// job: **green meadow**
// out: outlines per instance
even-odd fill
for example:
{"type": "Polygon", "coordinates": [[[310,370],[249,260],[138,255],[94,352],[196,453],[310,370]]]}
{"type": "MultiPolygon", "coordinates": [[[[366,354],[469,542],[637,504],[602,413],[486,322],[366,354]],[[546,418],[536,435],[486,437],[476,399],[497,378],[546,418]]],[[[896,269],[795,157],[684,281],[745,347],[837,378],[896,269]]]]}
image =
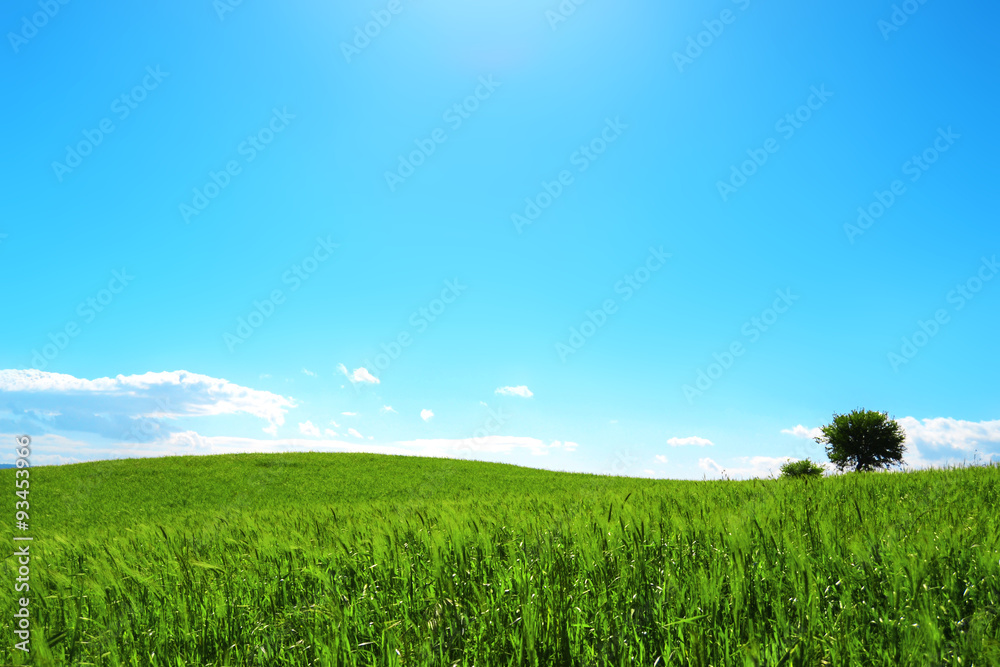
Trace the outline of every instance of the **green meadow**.
{"type": "MultiPolygon", "coordinates": [[[[469,666],[856,665],[1000,665],[1000,466],[899,473],[853,473],[814,480],[668,481],[549,472],[493,463],[374,455],[301,453],[122,460],[30,469],[32,665],[465,665],[469,666]]],[[[6,664],[28,664],[13,645],[15,557],[4,558],[6,664]]],[[[13,519],[14,470],[0,470],[0,484],[8,491],[13,519]]]]}

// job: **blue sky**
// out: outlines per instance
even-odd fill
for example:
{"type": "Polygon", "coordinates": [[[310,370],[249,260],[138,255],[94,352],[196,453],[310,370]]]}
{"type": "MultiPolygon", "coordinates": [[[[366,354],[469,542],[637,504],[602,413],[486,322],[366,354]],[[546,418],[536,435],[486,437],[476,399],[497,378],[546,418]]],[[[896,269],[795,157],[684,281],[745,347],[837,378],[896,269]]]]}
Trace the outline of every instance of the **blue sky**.
{"type": "Polygon", "coordinates": [[[361,451],[458,456],[564,470],[681,478],[766,475],[785,459],[823,456],[807,435],[837,413],[864,406],[904,420],[914,467],[1000,454],[996,338],[1000,300],[1000,239],[990,199],[997,190],[996,5],[982,2],[711,3],[404,0],[333,4],[211,1],[142,7],[17,0],[0,9],[6,143],[0,215],[0,261],[7,324],[0,335],[0,435],[32,434],[36,463],[227,451],[361,451]]]}

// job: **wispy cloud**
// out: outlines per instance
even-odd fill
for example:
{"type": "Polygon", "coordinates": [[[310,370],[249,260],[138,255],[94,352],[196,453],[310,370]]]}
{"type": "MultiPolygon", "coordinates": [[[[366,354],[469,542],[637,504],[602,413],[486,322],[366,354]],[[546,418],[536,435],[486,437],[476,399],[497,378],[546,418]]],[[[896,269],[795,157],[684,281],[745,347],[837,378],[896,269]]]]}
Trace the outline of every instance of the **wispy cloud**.
{"type": "Polygon", "coordinates": [[[426,422],[430,421],[434,416],[434,411],[427,409],[423,409],[420,413],[420,417],[426,422]]]}
{"type": "Polygon", "coordinates": [[[360,383],[375,384],[379,384],[380,380],[369,372],[366,368],[362,367],[356,368],[353,372],[349,372],[345,365],[341,363],[337,367],[338,371],[344,375],[354,384],[360,383]]]}
{"type": "Polygon", "coordinates": [[[660,455],[656,455],[655,458],[658,462],[665,464],[668,463],[668,459],[666,456],[660,455]]]}
{"type": "Polygon", "coordinates": [[[356,412],[345,411],[341,413],[344,416],[350,417],[354,417],[358,415],[358,413],[356,412]]]}
{"type": "Polygon", "coordinates": [[[520,386],[510,386],[498,387],[495,391],[495,395],[508,396],[516,396],[524,398],[530,398],[534,395],[528,388],[527,386],[522,385],[520,386]]]}
{"type": "Polygon", "coordinates": [[[548,445],[550,449],[561,449],[568,452],[573,452],[579,447],[578,443],[570,441],[559,441],[557,440],[552,442],[548,445]]]}
{"type": "Polygon", "coordinates": [[[739,457],[735,459],[737,465],[729,467],[724,467],[711,458],[701,458],[698,462],[698,467],[713,477],[721,477],[724,473],[726,477],[734,479],[744,479],[770,477],[777,477],[780,473],[780,467],[789,459],[785,457],[775,457],[755,456],[753,457],[739,457]]]}
{"type": "Polygon", "coordinates": [[[674,447],[685,446],[698,446],[702,447],[707,446],[714,446],[714,443],[707,439],[695,436],[681,438],[673,437],[667,440],[667,444],[674,447]]]}
{"type": "Polygon", "coordinates": [[[302,373],[308,376],[314,377],[318,377],[316,373],[305,368],[302,368],[302,373]]]}
{"type": "Polygon", "coordinates": [[[381,412],[386,413],[395,413],[399,414],[397,412],[393,407],[388,405],[384,405],[381,409],[381,412]]]}
{"type": "Polygon", "coordinates": [[[307,420],[307,421],[298,424],[300,433],[310,436],[316,437],[320,437],[321,435],[319,428],[315,426],[312,422],[307,420]]]}
{"type": "Polygon", "coordinates": [[[348,428],[347,430],[348,434],[355,437],[359,439],[363,439],[363,438],[362,434],[355,429],[353,428],[348,428]]]}
{"type": "Polygon", "coordinates": [[[506,455],[524,452],[536,456],[547,456],[554,451],[572,452],[578,447],[577,443],[568,441],[553,441],[548,443],[537,438],[518,436],[496,436],[459,439],[421,439],[399,442],[393,444],[410,452],[425,456],[448,457],[469,457],[471,452],[477,460],[497,453],[506,455]]]}
{"type": "Polygon", "coordinates": [[[799,438],[810,439],[821,436],[823,431],[818,427],[809,429],[800,424],[790,429],[782,429],[780,433],[788,434],[799,438]]]}
{"type": "MultiPolygon", "coordinates": [[[[193,431],[181,431],[150,443],[117,443],[113,446],[93,444],[53,434],[33,435],[33,463],[37,465],[59,464],[104,459],[156,457],[160,456],[250,453],[317,452],[355,452],[455,458],[474,458],[480,460],[504,460],[519,453],[543,457],[555,451],[570,451],[576,443],[556,441],[556,445],[531,437],[488,436],[480,438],[454,439],[422,439],[379,444],[360,439],[360,434],[352,434],[351,440],[319,439],[311,437],[268,439],[228,436],[205,436],[193,431]]],[[[14,451],[12,447],[8,452],[0,452],[0,461],[13,461],[14,451]]],[[[0,431],[0,439],[12,440],[15,432],[6,435],[0,431]]]]}

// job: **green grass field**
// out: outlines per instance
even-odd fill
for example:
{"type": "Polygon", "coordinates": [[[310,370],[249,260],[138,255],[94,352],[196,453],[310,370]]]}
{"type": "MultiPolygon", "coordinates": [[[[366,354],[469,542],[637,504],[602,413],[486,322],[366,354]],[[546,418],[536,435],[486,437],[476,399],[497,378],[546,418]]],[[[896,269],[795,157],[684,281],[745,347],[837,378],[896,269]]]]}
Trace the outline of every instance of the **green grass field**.
{"type": "MultiPolygon", "coordinates": [[[[909,473],[852,474],[811,481],[658,481],[549,472],[490,463],[353,454],[272,454],[127,460],[31,469],[31,608],[33,627],[31,665],[537,665],[541,666],[660,665],[1000,665],[1000,467],[982,467],[909,473]]],[[[16,558],[5,558],[6,607],[2,623],[8,664],[22,664],[12,626],[16,558]]],[[[0,485],[13,492],[15,470],[1,470],[0,485]]]]}

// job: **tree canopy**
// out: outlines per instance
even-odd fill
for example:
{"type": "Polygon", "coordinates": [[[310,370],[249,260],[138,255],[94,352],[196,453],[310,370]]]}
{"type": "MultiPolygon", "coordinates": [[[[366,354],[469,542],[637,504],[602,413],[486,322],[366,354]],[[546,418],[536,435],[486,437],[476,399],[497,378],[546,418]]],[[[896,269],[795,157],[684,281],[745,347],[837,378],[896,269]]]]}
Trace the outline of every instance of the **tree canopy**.
{"type": "Polygon", "coordinates": [[[828,425],[821,427],[822,435],[815,438],[818,443],[825,445],[826,452],[831,462],[835,464],[839,470],[850,469],[857,471],[873,471],[902,463],[906,435],[901,426],[884,412],[858,409],[846,414],[834,414],[833,421],[828,425]]]}

